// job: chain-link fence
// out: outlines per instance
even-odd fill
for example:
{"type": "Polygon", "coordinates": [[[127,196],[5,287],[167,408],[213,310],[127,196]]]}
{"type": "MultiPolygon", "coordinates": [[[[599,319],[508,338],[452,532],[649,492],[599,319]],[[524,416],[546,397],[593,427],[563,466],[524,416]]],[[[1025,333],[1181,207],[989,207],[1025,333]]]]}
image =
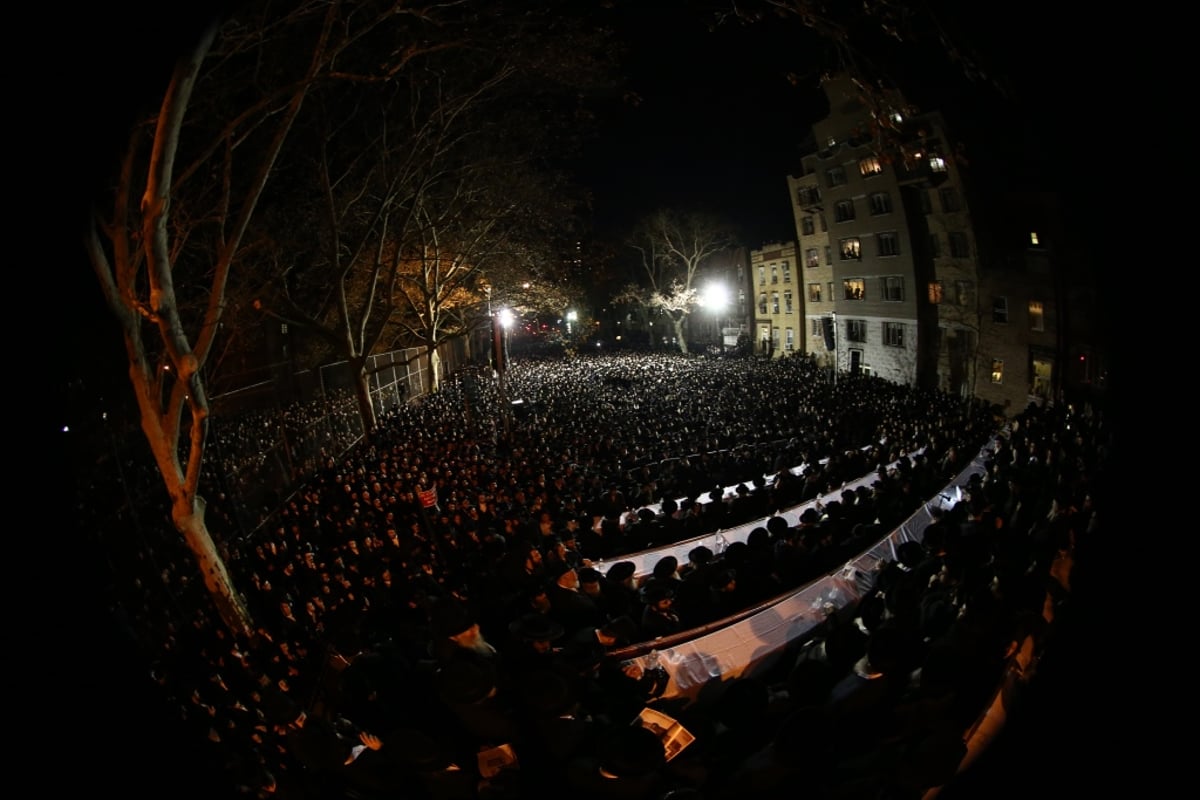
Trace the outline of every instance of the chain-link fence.
{"type": "MultiPolygon", "coordinates": [[[[359,409],[354,368],[349,362],[340,362],[301,372],[273,369],[270,376],[213,398],[206,475],[207,492],[224,501],[218,504],[232,513],[236,535],[249,536],[311,475],[355,446],[364,437],[363,416],[359,409]]],[[[371,403],[377,418],[395,407],[426,394],[434,388],[434,369],[441,378],[469,364],[470,350],[467,339],[457,339],[439,346],[434,363],[423,349],[409,348],[368,357],[365,367],[371,403]]]]}

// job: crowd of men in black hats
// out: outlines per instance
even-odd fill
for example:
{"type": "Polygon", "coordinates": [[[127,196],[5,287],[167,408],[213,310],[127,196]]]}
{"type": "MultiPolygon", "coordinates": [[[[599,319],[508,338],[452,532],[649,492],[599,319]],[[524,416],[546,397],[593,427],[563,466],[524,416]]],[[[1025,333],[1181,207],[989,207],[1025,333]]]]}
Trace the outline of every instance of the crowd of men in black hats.
{"type": "MultiPolygon", "coordinates": [[[[559,796],[622,798],[785,796],[801,782],[813,796],[833,799],[911,797],[947,778],[962,755],[962,734],[996,682],[1015,641],[1039,628],[1047,588],[1058,603],[1067,595],[1062,560],[1098,528],[1094,489],[1111,437],[1098,410],[1032,407],[1010,424],[983,473],[962,487],[963,498],[881,572],[876,588],[845,618],[833,617],[774,674],[734,680],[710,702],[681,705],[663,700],[664,674],[611,657],[612,650],[714,622],[820,576],[887,533],[953,479],[997,430],[996,417],[981,404],[858,375],[833,382],[806,359],[714,361],[663,354],[514,363],[506,375],[508,396],[524,398],[529,412],[505,422],[491,376],[467,370],[438,392],[387,414],[376,437],[345,454],[331,454],[251,541],[221,538],[222,551],[258,627],[251,641],[229,634],[214,616],[187,554],[170,532],[138,548],[115,590],[124,632],[153,658],[150,675],[197,745],[248,796],[487,798],[559,796]],[[666,556],[644,577],[623,556],[758,519],[762,525],[718,554],[697,545],[684,563],[666,556]],[[666,762],[661,742],[633,721],[647,704],[667,709],[698,737],[679,757],[666,762]],[[835,498],[792,526],[775,512],[830,494],[835,498]],[[868,490],[841,491],[846,481],[877,472],[868,490]]],[[[209,522],[218,538],[233,513],[213,503],[209,522]]]]}

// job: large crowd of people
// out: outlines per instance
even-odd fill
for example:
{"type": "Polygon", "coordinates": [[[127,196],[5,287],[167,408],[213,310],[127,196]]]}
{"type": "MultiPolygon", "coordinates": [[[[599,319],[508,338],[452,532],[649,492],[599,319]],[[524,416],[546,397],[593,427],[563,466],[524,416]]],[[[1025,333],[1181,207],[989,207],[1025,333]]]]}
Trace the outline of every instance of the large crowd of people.
{"type": "MultiPolygon", "coordinates": [[[[463,370],[436,392],[384,414],[377,434],[344,452],[325,452],[316,469],[251,537],[235,525],[237,497],[219,493],[208,503],[209,526],[256,625],[253,637],[231,634],[215,614],[189,555],[168,523],[130,535],[130,516],[94,514],[98,532],[111,558],[113,620],[146,662],[146,678],[204,758],[243,795],[300,798],[496,798],[574,795],[584,798],[784,797],[802,782],[808,795],[829,800],[912,799],[951,776],[963,754],[963,735],[998,681],[1015,644],[1046,625],[1044,602],[1065,603],[1071,579],[1064,567],[1099,527],[1096,486],[1112,444],[1101,410],[1059,404],[1001,420],[979,403],[864,376],[830,377],[806,359],[713,359],[633,354],[513,362],[500,388],[489,371],[463,370]],[[714,623],[824,575],[898,525],[956,476],[998,432],[985,470],[961,487],[963,497],[884,567],[871,591],[845,615],[833,616],[769,674],[740,677],[704,703],[665,700],[661,672],[613,657],[618,648],[714,623]],[[749,539],[717,552],[698,545],[684,562],[664,556],[649,575],[636,575],[625,556],[759,520],[749,539]],[[633,721],[648,706],[681,720],[696,740],[669,761],[658,738],[633,721]],[[792,526],[778,512],[818,497],[827,502],[792,526]],[[870,489],[842,491],[847,481],[874,473],[870,489]]],[[[219,450],[244,461],[249,436],[227,439],[219,450]]]]}

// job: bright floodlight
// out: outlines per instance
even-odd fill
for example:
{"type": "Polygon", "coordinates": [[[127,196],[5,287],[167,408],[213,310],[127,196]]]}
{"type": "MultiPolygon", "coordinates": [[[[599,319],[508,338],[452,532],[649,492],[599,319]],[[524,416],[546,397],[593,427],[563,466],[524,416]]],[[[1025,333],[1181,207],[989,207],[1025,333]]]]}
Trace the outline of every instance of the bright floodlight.
{"type": "Polygon", "coordinates": [[[578,317],[577,312],[573,310],[569,310],[567,313],[566,318],[569,321],[576,321],[578,317]]]}
{"type": "Polygon", "coordinates": [[[511,327],[514,320],[513,313],[508,309],[502,309],[499,313],[499,319],[502,326],[507,329],[511,327]]]}
{"type": "Polygon", "coordinates": [[[702,305],[715,313],[721,313],[728,307],[730,302],[729,291],[723,284],[717,283],[707,284],[702,294],[702,305]]]}

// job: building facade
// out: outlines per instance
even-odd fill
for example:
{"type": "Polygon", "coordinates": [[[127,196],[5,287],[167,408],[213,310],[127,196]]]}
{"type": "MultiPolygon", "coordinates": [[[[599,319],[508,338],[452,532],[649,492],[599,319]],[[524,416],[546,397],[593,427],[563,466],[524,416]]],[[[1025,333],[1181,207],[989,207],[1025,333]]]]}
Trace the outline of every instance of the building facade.
{"type": "Polygon", "coordinates": [[[799,254],[796,242],[769,243],[750,251],[749,275],[754,303],[754,332],[753,353],[774,358],[805,352],[803,303],[801,297],[799,254]]]}
{"type": "Polygon", "coordinates": [[[802,174],[788,177],[800,259],[802,349],[821,363],[842,372],[875,374],[897,382],[940,389],[1021,411],[1030,399],[1051,399],[1059,382],[1062,351],[1054,266],[1031,218],[1024,222],[1019,206],[1008,217],[1002,243],[989,226],[981,254],[980,225],[943,117],[938,113],[915,114],[898,94],[866,98],[850,80],[838,77],[824,82],[831,113],[812,127],[816,150],[804,156],[802,174]]]}

